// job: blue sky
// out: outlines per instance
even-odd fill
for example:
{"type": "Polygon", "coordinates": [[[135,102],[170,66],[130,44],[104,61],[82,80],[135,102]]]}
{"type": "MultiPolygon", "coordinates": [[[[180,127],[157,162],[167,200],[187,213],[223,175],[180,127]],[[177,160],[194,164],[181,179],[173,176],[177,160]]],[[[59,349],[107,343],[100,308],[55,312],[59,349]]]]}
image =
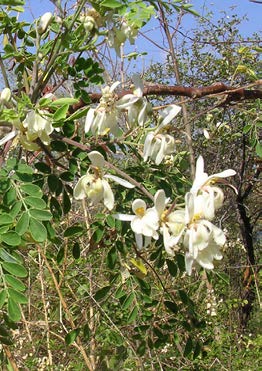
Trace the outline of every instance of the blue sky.
{"type": "MultiPolygon", "coordinates": [[[[191,0],[190,3],[193,4],[194,9],[202,16],[206,15],[209,10],[214,14],[213,23],[216,23],[216,20],[224,16],[224,12],[226,12],[227,19],[230,21],[232,14],[236,14],[240,17],[248,16],[249,20],[248,21],[244,20],[240,27],[241,34],[245,37],[251,36],[252,33],[261,31],[262,5],[252,3],[248,0],[191,0]]],[[[126,54],[135,50],[137,52],[147,51],[148,55],[142,58],[142,64],[140,58],[137,65],[132,63],[133,67],[141,71],[153,61],[158,61],[160,62],[165,60],[165,55],[157,48],[150,44],[149,45],[143,37],[137,40],[135,47],[127,45],[124,50],[126,54]],[[145,63],[145,67],[141,65],[145,63]]],[[[29,21],[40,16],[48,11],[53,11],[54,5],[48,0],[26,0],[26,6],[25,13],[20,15],[20,20],[25,19],[29,21]]],[[[158,30],[159,24],[157,20],[154,19],[142,29],[151,38],[158,44],[162,45],[162,37],[158,30]]],[[[190,36],[190,31],[196,24],[196,18],[190,14],[184,16],[182,24],[183,31],[188,30],[190,36]]]]}
{"type": "MultiPolygon", "coordinates": [[[[247,15],[249,21],[243,23],[241,30],[244,34],[249,35],[257,31],[261,30],[262,9],[262,5],[250,2],[249,0],[191,0],[190,2],[199,13],[201,15],[206,15],[206,9],[210,10],[215,14],[215,18],[220,17],[222,11],[226,11],[229,15],[233,12],[241,16],[247,15]]],[[[24,16],[28,19],[32,19],[32,15],[36,18],[48,11],[52,11],[54,7],[52,3],[48,0],[26,0],[26,12],[24,16]]],[[[189,15],[187,17],[187,21],[189,28],[193,21],[193,17],[189,15]]]]}

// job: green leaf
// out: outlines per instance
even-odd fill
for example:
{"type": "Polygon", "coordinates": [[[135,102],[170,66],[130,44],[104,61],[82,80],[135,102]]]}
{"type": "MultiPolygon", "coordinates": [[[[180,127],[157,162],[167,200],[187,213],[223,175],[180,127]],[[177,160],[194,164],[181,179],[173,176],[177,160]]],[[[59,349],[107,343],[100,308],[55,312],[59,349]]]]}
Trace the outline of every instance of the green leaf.
{"type": "MultiPolygon", "coordinates": [[[[11,345],[13,345],[13,342],[11,338],[9,337],[4,337],[0,336],[0,344],[11,345]]],[[[10,368],[6,368],[9,369],[10,371],[10,368]]],[[[9,336],[11,335],[10,333],[9,336]]]]}
{"type": "Polygon", "coordinates": [[[19,234],[14,231],[10,231],[1,235],[1,240],[7,244],[7,245],[12,246],[16,246],[20,245],[21,241],[21,236],[20,238],[19,234]]]}
{"type": "Polygon", "coordinates": [[[55,192],[59,185],[59,179],[56,175],[52,174],[50,174],[47,179],[48,186],[51,192],[55,192]]]}
{"type": "Polygon", "coordinates": [[[122,7],[124,4],[123,3],[116,0],[103,0],[101,3],[102,6],[110,8],[114,8],[112,9],[122,7]]]}
{"type": "Polygon", "coordinates": [[[95,243],[99,243],[102,239],[104,235],[105,230],[103,226],[101,225],[99,225],[94,232],[92,236],[92,240],[93,239],[95,243]]]}
{"type": "Polygon", "coordinates": [[[15,188],[10,188],[5,194],[3,200],[4,204],[6,204],[8,206],[14,203],[16,200],[17,195],[16,192],[15,188]]]}
{"type": "Polygon", "coordinates": [[[62,205],[64,214],[67,214],[71,209],[71,201],[69,196],[67,192],[64,189],[63,194],[62,205]]]}
{"type": "Polygon", "coordinates": [[[28,300],[26,296],[20,292],[12,288],[9,288],[8,290],[8,294],[11,299],[18,303],[23,304],[27,304],[28,302],[28,300]]]}
{"type": "Polygon", "coordinates": [[[79,102],[78,99],[72,98],[60,98],[52,102],[49,106],[51,108],[60,106],[69,105],[75,104],[79,102]]]}
{"type": "Polygon", "coordinates": [[[184,290],[178,290],[180,298],[183,303],[183,304],[187,305],[189,303],[189,299],[188,296],[184,290]]]}
{"type": "Polygon", "coordinates": [[[9,274],[5,274],[4,277],[5,281],[11,286],[15,289],[19,291],[23,291],[27,288],[26,287],[20,280],[9,274]]]}
{"type": "Polygon", "coordinates": [[[131,323],[132,322],[136,319],[138,312],[138,308],[139,307],[135,306],[129,315],[127,319],[127,323],[131,323]]]}
{"type": "Polygon", "coordinates": [[[7,297],[7,294],[5,289],[4,289],[0,291],[0,309],[2,308],[4,304],[7,297]]]}
{"type": "Polygon", "coordinates": [[[29,217],[28,212],[23,212],[17,223],[16,228],[15,226],[15,231],[21,236],[28,230],[29,224],[29,217]]]}
{"type": "Polygon", "coordinates": [[[7,262],[11,262],[16,263],[18,262],[18,260],[10,254],[3,248],[0,248],[0,258],[5,261],[7,262]]]}
{"type": "Polygon", "coordinates": [[[77,329],[75,329],[69,332],[65,337],[65,341],[67,345],[71,345],[76,339],[79,334],[80,330],[78,327],[77,329]]]}
{"type": "Polygon", "coordinates": [[[51,142],[51,146],[52,150],[59,152],[63,152],[67,150],[68,147],[67,144],[58,140],[55,140],[51,142]]]}
{"type": "Polygon", "coordinates": [[[85,324],[83,327],[83,335],[85,339],[85,340],[89,340],[90,338],[91,332],[88,324],[85,324]]]}
{"type": "Polygon", "coordinates": [[[34,165],[37,170],[45,174],[50,174],[51,172],[50,166],[48,165],[44,162],[39,162],[34,165]]]}
{"type": "Polygon", "coordinates": [[[4,213],[0,215],[0,225],[6,225],[11,224],[13,223],[13,219],[9,214],[5,213],[4,213]]]}
{"type": "Polygon", "coordinates": [[[66,120],[71,121],[73,121],[85,116],[86,116],[87,112],[89,109],[89,107],[85,107],[83,108],[82,108],[73,113],[73,114],[66,119],[66,120]]]}
{"type": "Polygon", "coordinates": [[[186,357],[188,357],[191,352],[193,348],[193,343],[191,337],[189,337],[186,343],[183,356],[186,357]]]}
{"type": "Polygon", "coordinates": [[[256,148],[256,154],[260,157],[262,157],[262,144],[258,142],[256,145],[255,150],[256,148]]]}
{"type": "Polygon", "coordinates": [[[135,294],[133,292],[129,294],[126,298],[122,305],[122,309],[124,310],[130,307],[130,306],[135,298],[135,294]]]}
{"type": "Polygon", "coordinates": [[[74,258],[75,260],[76,258],[76,260],[80,258],[81,253],[80,244],[77,242],[75,242],[72,249],[72,254],[74,258]]]}
{"type": "Polygon", "coordinates": [[[253,125],[252,124],[249,124],[245,125],[243,129],[243,133],[246,134],[252,129],[253,125]]]}
{"type": "Polygon", "coordinates": [[[166,258],[167,267],[168,265],[168,270],[170,274],[172,277],[176,277],[177,273],[177,266],[174,261],[167,259],[166,258]]]}
{"type": "Polygon", "coordinates": [[[33,239],[38,242],[44,242],[47,238],[47,233],[46,229],[43,224],[34,218],[31,218],[30,221],[29,226],[29,230],[33,239]]]}
{"type": "MultiPolygon", "coordinates": [[[[4,326],[0,325],[0,335],[4,337],[8,337],[10,334],[6,328],[4,326]]],[[[0,342],[1,344],[1,340],[0,342]]]]}
{"type": "Polygon", "coordinates": [[[198,341],[197,340],[195,347],[193,355],[193,359],[195,359],[200,355],[201,351],[201,343],[198,341]]]}
{"type": "Polygon", "coordinates": [[[111,228],[115,228],[115,219],[112,215],[108,215],[106,218],[106,222],[109,227],[111,228]]]}
{"type": "Polygon", "coordinates": [[[0,227],[0,235],[7,232],[9,230],[9,226],[7,225],[0,227]]]}
{"type": "Polygon", "coordinates": [[[16,322],[20,320],[21,318],[21,312],[18,304],[10,297],[8,299],[8,305],[7,309],[9,318],[13,321],[16,322]]]}
{"type": "Polygon", "coordinates": [[[9,211],[9,215],[13,217],[14,219],[17,216],[20,211],[22,207],[22,201],[19,201],[15,203],[12,208],[10,212],[9,211]]]}
{"type": "Polygon", "coordinates": [[[177,264],[181,273],[185,271],[185,259],[183,255],[181,254],[177,254],[176,256],[177,264]]]}
{"type": "Polygon", "coordinates": [[[99,301],[106,297],[106,296],[109,292],[111,288],[111,286],[106,286],[102,288],[95,293],[94,298],[97,301],[99,301]]]}
{"type": "Polygon", "coordinates": [[[136,268],[140,270],[140,271],[143,275],[147,275],[147,270],[144,264],[143,265],[143,261],[140,258],[138,259],[131,258],[130,261],[136,268]]]}
{"type": "Polygon", "coordinates": [[[0,5],[13,6],[20,6],[25,5],[25,0],[0,0],[0,5]]]}
{"type": "Polygon", "coordinates": [[[41,199],[43,194],[40,188],[36,185],[29,183],[25,184],[22,184],[21,186],[21,190],[25,193],[31,196],[37,197],[41,199]]]}
{"type": "Polygon", "coordinates": [[[30,206],[38,209],[42,209],[46,208],[46,202],[41,198],[30,196],[28,196],[24,198],[25,203],[30,206]]]}
{"type": "Polygon", "coordinates": [[[109,269],[113,269],[115,266],[117,259],[117,253],[116,248],[114,245],[110,250],[107,255],[106,262],[107,265],[109,269]]]}
{"type": "Polygon", "coordinates": [[[164,305],[171,311],[175,314],[179,313],[178,312],[178,307],[176,303],[171,301],[164,301],[164,305]]]}
{"type": "Polygon", "coordinates": [[[52,215],[49,211],[45,210],[35,209],[30,209],[30,211],[29,212],[32,217],[38,220],[45,221],[51,220],[52,219],[52,215]]]}
{"type": "Polygon", "coordinates": [[[21,265],[16,263],[8,262],[3,262],[1,263],[4,269],[11,274],[21,278],[27,277],[27,272],[25,268],[21,265]]]}
{"type": "Polygon", "coordinates": [[[70,105],[67,104],[63,105],[57,109],[53,116],[53,120],[55,121],[59,121],[64,119],[66,118],[69,107],[69,106],[70,105]]]}
{"type": "Polygon", "coordinates": [[[84,228],[78,225],[74,225],[74,226],[69,227],[65,230],[64,235],[64,237],[70,237],[81,234],[84,232],[84,228]]]}
{"type": "Polygon", "coordinates": [[[56,260],[59,265],[62,261],[64,257],[65,253],[65,250],[63,245],[59,250],[57,254],[56,260]]]}

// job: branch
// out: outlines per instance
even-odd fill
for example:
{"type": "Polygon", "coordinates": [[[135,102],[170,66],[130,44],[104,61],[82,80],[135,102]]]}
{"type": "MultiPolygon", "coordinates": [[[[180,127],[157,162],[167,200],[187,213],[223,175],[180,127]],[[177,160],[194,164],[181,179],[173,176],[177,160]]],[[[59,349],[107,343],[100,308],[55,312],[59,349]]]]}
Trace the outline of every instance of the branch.
{"type": "MultiPolygon", "coordinates": [[[[177,85],[171,86],[158,84],[154,85],[146,85],[143,91],[143,96],[154,96],[152,95],[161,96],[185,96],[194,99],[201,98],[206,96],[219,95],[223,94],[227,95],[225,103],[227,104],[233,101],[252,100],[262,98],[262,89],[250,89],[251,86],[262,86],[262,80],[258,80],[247,87],[232,87],[225,84],[221,82],[208,86],[194,87],[189,87],[177,85]]],[[[103,94],[97,93],[90,93],[89,96],[92,103],[100,102],[99,101],[102,95],[103,94]]],[[[80,102],[76,104],[71,107],[71,111],[72,113],[76,111],[80,108],[86,106],[86,103],[80,99],[80,102]]],[[[123,90],[122,92],[116,93],[119,99],[124,96],[128,94],[133,94],[132,90],[123,90]]]]}

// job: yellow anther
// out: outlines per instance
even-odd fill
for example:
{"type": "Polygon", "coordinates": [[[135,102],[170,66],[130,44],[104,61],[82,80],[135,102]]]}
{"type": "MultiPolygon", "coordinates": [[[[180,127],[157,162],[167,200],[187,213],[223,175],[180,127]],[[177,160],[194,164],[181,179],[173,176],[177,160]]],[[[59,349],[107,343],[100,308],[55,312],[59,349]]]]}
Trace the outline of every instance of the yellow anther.
{"type": "Polygon", "coordinates": [[[143,217],[145,214],[145,209],[143,207],[139,207],[141,208],[137,208],[135,211],[135,214],[141,217],[143,217]]]}

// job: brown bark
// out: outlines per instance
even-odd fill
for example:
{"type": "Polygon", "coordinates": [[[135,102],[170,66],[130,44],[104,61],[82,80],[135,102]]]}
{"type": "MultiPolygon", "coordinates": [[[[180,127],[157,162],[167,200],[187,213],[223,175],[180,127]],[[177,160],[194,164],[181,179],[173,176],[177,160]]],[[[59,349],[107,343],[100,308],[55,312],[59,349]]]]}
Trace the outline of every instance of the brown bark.
{"type": "MultiPolygon", "coordinates": [[[[201,98],[206,96],[215,95],[224,95],[226,98],[223,104],[230,104],[228,103],[244,100],[253,100],[258,98],[262,98],[262,89],[252,89],[244,87],[232,87],[220,82],[208,86],[194,87],[179,86],[181,85],[170,86],[158,84],[154,85],[146,85],[143,92],[143,96],[181,96],[188,97],[194,99],[201,98]]],[[[101,94],[99,93],[90,93],[90,99],[92,103],[100,102],[101,94]]],[[[72,106],[71,112],[74,112],[78,109],[85,106],[87,104],[80,99],[80,102],[72,106]]],[[[117,92],[118,99],[128,94],[132,94],[132,90],[124,90],[118,94],[117,92]]],[[[252,84],[252,86],[262,86],[262,80],[259,80],[252,84]]]]}

